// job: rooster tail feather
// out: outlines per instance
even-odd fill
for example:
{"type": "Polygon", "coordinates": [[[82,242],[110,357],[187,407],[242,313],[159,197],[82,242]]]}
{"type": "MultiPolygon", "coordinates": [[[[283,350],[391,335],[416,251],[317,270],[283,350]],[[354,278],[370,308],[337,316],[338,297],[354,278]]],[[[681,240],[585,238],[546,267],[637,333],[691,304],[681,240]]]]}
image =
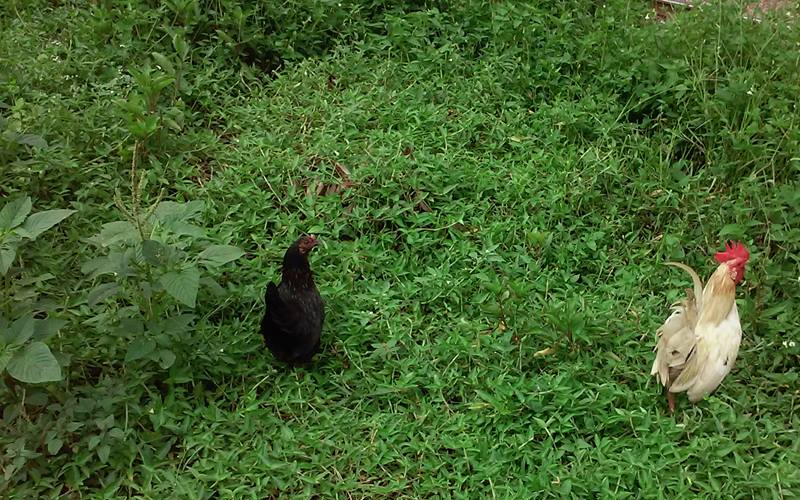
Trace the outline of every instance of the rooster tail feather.
{"type": "Polygon", "coordinates": [[[693,283],[693,287],[697,310],[702,310],[703,283],[697,273],[689,266],[678,262],[667,262],[664,264],[679,268],[687,272],[691,277],[693,283]]]}

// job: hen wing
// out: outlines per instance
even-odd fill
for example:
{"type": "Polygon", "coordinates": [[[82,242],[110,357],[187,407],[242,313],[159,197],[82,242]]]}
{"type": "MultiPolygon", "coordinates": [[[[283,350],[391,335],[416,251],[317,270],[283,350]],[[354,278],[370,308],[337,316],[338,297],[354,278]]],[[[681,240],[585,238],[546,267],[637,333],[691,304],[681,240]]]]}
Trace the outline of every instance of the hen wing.
{"type": "Polygon", "coordinates": [[[269,319],[275,327],[285,332],[289,332],[293,331],[299,319],[299,311],[297,307],[293,307],[293,304],[287,304],[281,296],[279,289],[273,282],[269,282],[265,298],[267,309],[267,315],[269,319]]]}
{"type": "Polygon", "coordinates": [[[741,339],[741,327],[737,309],[735,305],[724,321],[717,325],[712,326],[703,324],[699,325],[696,330],[696,347],[682,371],[670,388],[670,392],[679,392],[686,391],[690,401],[697,402],[715,390],[732,368],[737,356],[741,339]]]}

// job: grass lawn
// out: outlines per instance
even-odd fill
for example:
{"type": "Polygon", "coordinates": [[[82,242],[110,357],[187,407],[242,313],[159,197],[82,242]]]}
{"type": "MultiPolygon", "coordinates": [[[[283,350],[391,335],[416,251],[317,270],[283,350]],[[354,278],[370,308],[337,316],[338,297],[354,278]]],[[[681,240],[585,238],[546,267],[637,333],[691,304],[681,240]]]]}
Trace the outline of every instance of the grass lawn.
{"type": "MultiPolygon", "coordinates": [[[[796,311],[800,287],[800,35],[796,22],[743,20],[737,7],[714,4],[654,24],[648,2],[626,1],[333,3],[302,0],[256,6],[234,0],[90,2],[12,1],[0,17],[0,205],[30,195],[34,211],[72,209],[76,212],[32,242],[20,243],[0,291],[0,329],[8,333],[28,317],[59,363],[61,380],[29,385],[14,379],[11,363],[0,384],[0,496],[7,498],[320,498],[725,498],[788,499],[800,496],[800,316],[796,311]],[[707,278],[715,267],[712,255],[731,237],[748,245],[752,258],[737,294],[744,335],[736,367],[714,394],[693,406],[681,395],[675,416],[668,415],[661,387],[649,375],[657,329],[690,282],[685,274],[661,264],[679,259],[707,278]],[[310,262],[327,307],[322,351],[308,368],[286,369],[265,350],[258,330],[266,282],[278,279],[282,252],[303,231],[320,236],[310,262]]],[[[4,332],[0,355],[4,366],[15,349],[4,332]]]]}

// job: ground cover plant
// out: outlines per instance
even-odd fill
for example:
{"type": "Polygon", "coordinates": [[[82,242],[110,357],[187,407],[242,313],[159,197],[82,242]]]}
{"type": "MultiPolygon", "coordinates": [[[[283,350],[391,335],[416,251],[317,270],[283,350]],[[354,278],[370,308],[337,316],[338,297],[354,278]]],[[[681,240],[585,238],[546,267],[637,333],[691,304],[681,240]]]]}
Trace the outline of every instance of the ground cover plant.
{"type": "Polygon", "coordinates": [[[134,1],[12,1],[0,13],[0,230],[2,362],[0,456],[0,494],[5,498],[674,498],[795,498],[800,490],[799,387],[800,127],[797,108],[800,36],[796,23],[769,17],[759,24],[744,20],[736,4],[711,4],[654,24],[648,2],[312,2],[134,1]],[[717,392],[694,407],[680,397],[676,415],[668,416],[660,388],[648,375],[657,328],[689,282],[662,262],[680,259],[707,276],[713,268],[711,256],[728,237],[742,240],[753,252],[738,298],[744,335],[736,367],[717,392]],[[308,368],[288,370],[265,351],[258,330],[266,282],[277,279],[283,250],[304,231],[320,237],[311,261],[327,312],[321,352],[308,368]]]}

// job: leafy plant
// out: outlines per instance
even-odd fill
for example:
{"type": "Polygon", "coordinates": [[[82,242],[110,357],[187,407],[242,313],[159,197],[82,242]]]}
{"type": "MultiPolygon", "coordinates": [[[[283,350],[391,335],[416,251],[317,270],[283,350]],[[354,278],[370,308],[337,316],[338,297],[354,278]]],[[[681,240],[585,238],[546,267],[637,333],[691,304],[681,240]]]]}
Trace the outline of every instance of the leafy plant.
{"type": "Polygon", "coordinates": [[[131,93],[125,98],[117,101],[124,114],[126,127],[139,144],[152,143],[157,146],[163,146],[166,132],[169,128],[174,133],[179,133],[187,120],[192,114],[181,97],[192,93],[183,75],[188,51],[188,47],[182,36],[178,33],[171,35],[175,57],[169,57],[155,51],[150,55],[156,66],[152,66],[148,60],[141,68],[131,68],[129,71],[135,84],[131,93]],[[164,92],[171,87],[173,92],[164,92]]]}
{"type": "Polygon", "coordinates": [[[30,197],[21,197],[4,205],[0,213],[0,275],[6,276],[16,257],[19,246],[26,241],[35,241],[37,237],[63,220],[73,214],[76,210],[60,209],[43,211],[31,214],[32,204],[30,197]]]}
{"type": "Polygon", "coordinates": [[[31,213],[32,205],[31,197],[20,197],[5,204],[0,212],[0,272],[5,284],[2,295],[4,309],[0,313],[0,372],[6,371],[17,380],[27,383],[39,383],[62,380],[60,365],[45,342],[66,322],[54,318],[40,319],[34,317],[29,294],[15,294],[21,287],[30,282],[22,280],[25,269],[18,251],[24,243],[34,241],[43,233],[73,214],[76,210],[60,209],[31,213]],[[11,267],[19,256],[21,266],[11,267]],[[7,320],[9,316],[14,320],[7,320]]]}
{"type": "Polygon", "coordinates": [[[20,381],[26,383],[37,383],[57,381],[62,380],[62,372],[58,362],[44,341],[56,333],[59,327],[63,325],[62,320],[51,319],[45,320],[34,319],[31,315],[26,315],[9,324],[0,324],[0,371],[7,370],[8,374],[20,381]]]}
{"type": "Polygon", "coordinates": [[[81,270],[98,283],[87,294],[87,305],[105,310],[92,321],[101,329],[127,341],[126,363],[142,359],[155,362],[163,369],[171,368],[176,359],[176,354],[182,347],[195,316],[189,312],[195,308],[201,285],[215,296],[224,295],[224,290],[212,276],[220,267],[241,257],[245,253],[235,246],[214,244],[203,228],[195,224],[206,204],[200,200],[183,203],[157,200],[144,210],[142,206],[142,194],[146,186],[146,176],[137,174],[136,158],[137,142],[131,166],[131,202],[127,206],[118,192],[116,198],[116,205],[124,219],[103,224],[101,231],[88,240],[102,254],[84,263],[81,270]]]}

